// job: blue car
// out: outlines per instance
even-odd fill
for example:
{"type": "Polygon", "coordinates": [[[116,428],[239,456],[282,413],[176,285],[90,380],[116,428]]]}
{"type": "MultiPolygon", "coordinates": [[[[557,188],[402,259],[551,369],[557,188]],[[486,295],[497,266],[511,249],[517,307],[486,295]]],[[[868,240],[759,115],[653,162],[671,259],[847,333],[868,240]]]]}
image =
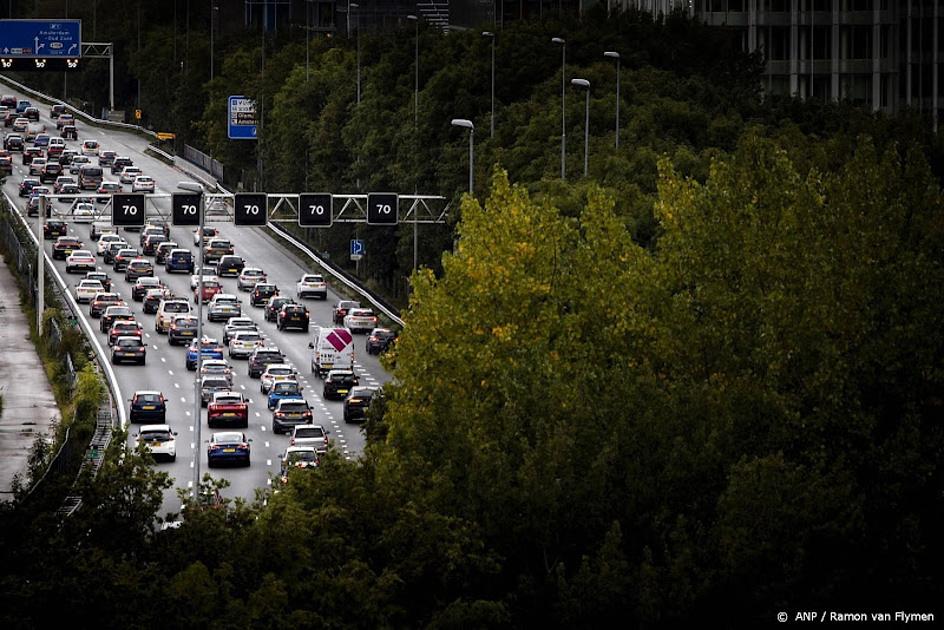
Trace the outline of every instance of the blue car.
{"type": "Polygon", "coordinates": [[[40,147],[44,148],[48,146],[50,138],[48,134],[38,134],[35,138],[33,143],[35,147],[40,147]]]}
{"type": "Polygon", "coordinates": [[[130,401],[130,421],[150,421],[154,423],[164,424],[166,417],[166,399],[160,391],[136,391],[130,401]]]}
{"type": "Polygon", "coordinates": [[[279,400],[288,399],[295,399],[302,398],[302,388],[297,381],[280,381],[274,383],[268,394],[267,403],[268,409],[272,410],[276,407],[279,400]]]}
{"type": "Polygon", "coordinates": [[[17,103],[15,111],[18,114],[24,113],[27,108],[32,107],[31,101],[27,100],[21,100],[17,103]]]}
{"type": "MultiPolygon", "coordinates": [[[[201,352],[204,360],[211,359],[224,359],[222,347],[219,342],[213,339],[203,338],[201,352]]],[[[198,340],[193,340],[187,350],[186,361],[186,369],[192,372],[196,370],[198,358],[197,353],[198,340]]]]}
{"type": "Polygon", "coordinates": [[[214,433],[208,442],[207,455],[207,463],[210,468],[220,464],[241,464],[248,467],[250,463],[250,440],[243,432],[221,432],[214,433]]]}
{"type": "Polygon", "coordinates": [[[192,274],[194,270],[194,263],[192,254],[189,250],[181,249],[174,249],[167,256],[165,264],[165,270],[168,274],[177,271],[181,271],[192,274]]]}

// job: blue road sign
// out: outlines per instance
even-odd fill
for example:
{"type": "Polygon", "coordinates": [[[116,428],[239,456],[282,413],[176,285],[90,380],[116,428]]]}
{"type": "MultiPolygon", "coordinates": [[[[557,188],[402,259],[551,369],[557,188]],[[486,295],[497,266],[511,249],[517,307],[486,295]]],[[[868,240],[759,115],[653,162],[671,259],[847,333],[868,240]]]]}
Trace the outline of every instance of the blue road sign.
{"type": "Polygon", "coordinates": [[[355,256],[359,258],[363,256],[365,252],[365,245],[363,240],[357,239],[352,239],[350,242],[350,255],[353,260],[355,256]]]}
{"type": "Polygon", "coordinates": [[[15,20],[5,19],[0,21],[0,57],[11,58],[51,58],[66,57],[77,58],[81,56],[81,20],[15,20]]]}
{"type": "Polygon", "coordinates": [[[240,95],[233,95],[228,98],[228,139],[240,139],[257,140],[256,105],[254,100],[240,95]]]}

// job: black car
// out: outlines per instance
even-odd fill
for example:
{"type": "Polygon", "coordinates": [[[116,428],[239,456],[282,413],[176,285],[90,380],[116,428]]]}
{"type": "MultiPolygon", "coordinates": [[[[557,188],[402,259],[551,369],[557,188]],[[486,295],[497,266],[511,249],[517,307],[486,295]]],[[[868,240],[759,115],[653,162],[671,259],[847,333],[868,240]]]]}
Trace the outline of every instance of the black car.
{"type": "Polygon", "coordinates": [[[47,162],[40,175],[40,180],[42,183],[51,182],[49,183],[55,182],[56,178],[63,174],[63,167],[60,163],[52,162],[47,162]]]}
{"type": "Polygon", "coordinates": [[[124,167],[129,166],[133,166],[133,160],[129,157],[124,156],[120,156],[115,158],[111,164],[111,174],[120,174],[124,167]]]}
{"type": "Polygon", "coordinates": [[[143,312],[146,314],[156,314],[162,300],[167,299],[171,296],[170,292],[165,289],[153,289],[147,291],[142,301],[143,303],[143,312]]]}
{"type": "Polygon", "coordinates": [[[103,254],[103,263],[111,265],[114,263],[115,256],[123,249],[127,249],[127,243],[119,241],[114,241],[106,247],[103,254]]]}
{"type": "Polygon", "coordinates": [[[365,420],[373,397],[376,391],[366,387],[355,387],[344,401],[343,408],[344,421],[347,423],[365,420]]]}
{"type": "Polygon", "coordinates": [[[11,157],[7,155],[2,155],[4,156],[0,156],[0,173],[4,173],[8,175],[11,175],[13,171],[13,161],[11,157]]]}
{"type": "Polygon", "coordinates": [[[103,287],[106,292],[111,292],[111,280],[107,273],[95,271],[96,272],[87,272],[84,279],[95,280],[100,281],[103,287]]]}
{"type": "Polygon", "coordinates": [[[50,239],[56,237],[67,235],[68,229],[67,222],[60,220],[47,220],[44,224],[44,239],[50,239]]]}
{"type": "Polygon", "coordinates": [[[114,322],[119,319],[134,319],[133,313],[129,307],[116,305],[111,305],[105,309],[105,310],[101,316],[100,321],[100,331],[104,333],[108,332],[114,322]],[[114,307],[115,310],[109,312],[108,309],[114,307]]]}
{"type": "Polygon", "coordinates": [[[157,247],[162,243],[170,241],[168,237],[162,234],[153,234],[155,235],[150,235],[143,241],[143,253],[146,255],[155,255],[157,247]]]}
{"type": "Polygon", "coordinates": [[[284,305],[287,304],[293,303],[293,299],[289,297],[277,296],[270,298],[265,307],[264,312],[266,321],[274,322],[277,321],[277,317],[279,312],[284,305]]]}
{"type": "Polygon", "coordinates": [[[260,306],[265,306],[271,297],[278,295],[279,291],[277,286],[275,284],[265,283],[257,283],[252,291],[250,295],[250,304],[255,307],[260,306]]]}
{"type": "Polygon", "coordinates": [[[9,151],[22,151],[24,148],[24,139],[20,136],[11,134],[7,136],[4,140],[4,148],[9,151]]]}
{"type": "Polygon", "coordinates": [[[248,375],[252,378],[259,378],[269,364],[273,364],[284,363],[285,359],[281,352],[275,348],[267,347],[269,348],[259,348],[253,352],[249,359],[248,366],[248,375]]]}
{"type": "Polygon", "coordinates": [[[122,272],[126,270],[130,261],[138,257],[139,255],[137,250],[129,248],[122,248],[113,256],[113,269],[117,272],[122,272]]]}
{"type": "Polygon", "coordinates": [[[355,386],[359,385],[359,379],[355,373],[351,370],[330,370],[326,376],[324,382],[322,395],[325,399],[332,400],[343,400],[355,386]]]}
{"type": "Polygon", "coordinates": [[[44,157],[44,150],[40,147],[26,147],[22,153],[21,159],[23,165],[27,165],[31,164],[34,158],[39,157],[41,158],[44,157]]]}
{"type": "Polygon", "coordinates": [[[379,355],[388,350],[397,338],[397,333],[385,328],[375,328],[371,332],[366,341],[366,352],[369,354],[375,354],[379,355]]]}
{"type": "Polygon", "coordinates": [[[277,315],[277,329],[284,331],[294,327],[307,333],[309,327],[309,311],[305,306],[293,303],[286,303],[279,311],[277,315]]]}
{"type": "Polygon", "coordinates": [[[55,119],[61,114],[66,112],[65,104],[54,104],[50,109],[50,115],[49,113],[50,118],[55,119]]]}
{"type": "Polygon", "coordinates": [[[216,273],[219,277],[238,277],[242,272],[245,266],[245,262],[242,257],[235,255],[224,255],[218,260],[216,273]]]}
{"type": "Polygon", "coordinates": [[[146,347],[143,341],[136,337],[118,337],[112,349],[111,362],[115,364],[126,361],[133,361],[141,365],[145,365],[146,361],[146,347]]]}
{"type": "Polygon", "coordinates": [[[129,418],[131,422],[146,420],[156,424],[164,424],[166,417],[166,400],[161,392],[157,391],[136,391],[130,401],[130,409],[129,418]]]}
{"type": "Polygon", "coordinates": [[[18,190],[18,197],[25,198],[30,196],[30,192],[34,186],[39,186],[41,183],[38,178],[26,178],[21,181],[18,190]]]}
{"type": "Polygon", "coordinates": [[[168,330],[168,341],[171,346],[178,345],[186,345],[196,338],[198,326],[198,321],[196,317],[187,315],[183,315],[173,320],[168,330]]]}
{"type": "Polygon", "coordinates": [[[38,122],[40,117],[40,112],[38,108],[34,107],[29,107],[24,110],[23,115],[25,117],[29,120],[34,122],[38,122]]]}
{"type": "Polygon", "coordinates": [[[162,287],[162,283],[157,277],[151,276],[144,276],[137,279],[131,290],[133,301],[143,301],[145,294],[149,289],[160,288],[162,287]]]}

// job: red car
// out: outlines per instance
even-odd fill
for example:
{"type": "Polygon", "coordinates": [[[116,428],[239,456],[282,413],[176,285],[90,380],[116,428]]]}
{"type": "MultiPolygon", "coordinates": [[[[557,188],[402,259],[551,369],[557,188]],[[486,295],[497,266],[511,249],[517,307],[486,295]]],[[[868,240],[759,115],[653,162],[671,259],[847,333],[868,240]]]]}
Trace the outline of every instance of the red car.
{"type": "Polygon", "coordinates": [[[116,320],[112,325],[108,333],[108,346],[113,345],[119,336],[132,336],[140,338],[143,336],[143,328],[141,324],[133,320],[116,320]]]}
{"type": "Polygon", "coordinates": [[[351,308],[361,308],[361,304],[358,301],[342,300],[337,302],[333,309],[333,322],[339,325],[343,325],[345,317],[351,308]]]}
{"type": "MultiPolygon", "coordinates": [[[[203,280],[203,290],[202,299],[205,305],[218,293],[222,293],[222,286],[218,281],[212,280],[203,280]]],[[[194,291],[194,299],[195,301],[199,300],[200,292],[199,285],[194,291]]]]}
{"type": "Polygon", "coordinates": [[[248,427],[248,402],[244,394],[235,392],[222,392],[214,394],[212,401],[208,405],[208,427],[213,428],[217,426],[237,427],[244,428],[248,427]]]}

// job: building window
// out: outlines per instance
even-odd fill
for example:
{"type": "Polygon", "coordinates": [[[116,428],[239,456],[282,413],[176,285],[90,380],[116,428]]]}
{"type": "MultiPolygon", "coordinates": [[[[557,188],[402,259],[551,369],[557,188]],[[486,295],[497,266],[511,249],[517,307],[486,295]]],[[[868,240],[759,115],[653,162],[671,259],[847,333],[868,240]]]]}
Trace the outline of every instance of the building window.
{"type": "Polygon", "coordinates": [[[833,0],[812,0],[812,7],[814,11],[827,12],[833,12],[833,0]]]}
{"type": "Polygon", "coordinates": [[[873,7],[873,0],[848,0],[849,10],[854,11],[872,11],[873,7]]]}
{"type": "Polygon", "coordinates": [[[812,54],[814,59],[821,60],[827,60],[832,58],[832,27],[827,25],[822,26],[813,26],[813,35],[812,54]]]}
{"type": "Polygon", "coordinates": [[[769,28],[769,43],[767,49],[769,59],[774,60],[785,60],[789,59],[790,46],[789,31],[789,27],[781,27],[775,26],[769,28]]]}
{"type": "Polygon", "coordinates": [[[872,26],[853,26],[848,28],[848,38],[847,42],[848,48],[845,59],[868,59],[872,57],[872,26]]]}

